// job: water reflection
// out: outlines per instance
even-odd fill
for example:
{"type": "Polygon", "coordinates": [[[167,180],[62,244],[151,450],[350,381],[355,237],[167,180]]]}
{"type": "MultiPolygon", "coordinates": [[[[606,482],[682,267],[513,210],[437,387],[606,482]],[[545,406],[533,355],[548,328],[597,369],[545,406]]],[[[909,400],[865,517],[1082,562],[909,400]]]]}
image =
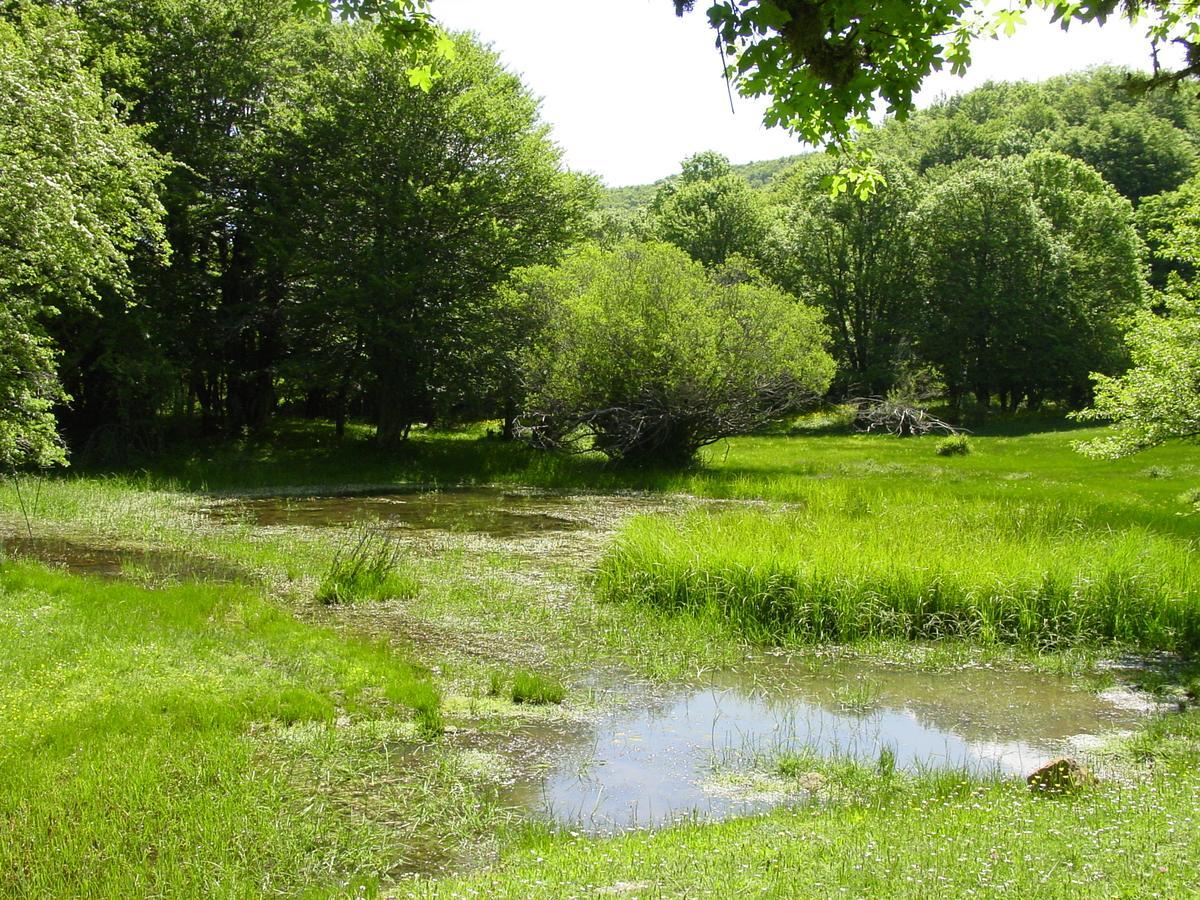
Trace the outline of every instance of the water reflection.
{"type": "Polygon", "coordinates": [[[544,532],[576,530],[586,525],[579,517],[587,513],[587,498],[523,493],[487,487],[474,487],[380,495],[247,499],[210,508],[210,515],[223,520],[248,520],[259,526],[296,526],[323,527],[346,526],[361,522],[372,522],[388,527],[416,529],[477,532],[497,537],[513,537],[544,532]]]}
{"type": "Polygon", "coordinates": [[[737,790],[715,777],[714,766],[729,773],[746,772],[787,751],[813,751],[875,761],[885,746],[893,751],[898,768],[955,767],[981,773],[1023,774],[1065,750],[1071,738],[1133,726],[1138,715],[1093,694],[1072,689],[1061,679],[1029,673],[1000,673],[983,670],[923,673],[858,663],[839,663],[809,673],[784,665],[723,674],[704,684],[674,688],[643,703],[627,704],[581,732],[556,734],[550,767],[513,785],[508,799],[540,816],[595,834],[665,824],[684,818],[717,819],[763,811],[782,802],[804,799],[797,783],[770,792],[737,790]]]}

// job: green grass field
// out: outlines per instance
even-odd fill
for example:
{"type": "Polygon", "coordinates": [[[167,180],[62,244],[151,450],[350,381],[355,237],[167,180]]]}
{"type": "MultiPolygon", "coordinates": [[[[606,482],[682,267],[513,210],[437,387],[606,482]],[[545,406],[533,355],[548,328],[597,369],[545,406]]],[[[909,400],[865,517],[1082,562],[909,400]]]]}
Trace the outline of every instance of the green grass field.
{"type": "Polygon", "coordinates": [[[0,562],[0,893],[17,896],[154,896],[395,893],[422,896],[962,896],[967,894],[1177,896],[1194,888],[1200,723],[1195,712],[1158,718],[1114,747],[1111,762],[1122,774],[1072,798],[1032,798],[1021,783],[951,775],[888,775],[831,760],[813,762],[830,790],[821,803],[743,820],[600,840],[511,826],[512,816],[496,806],[482,762],[435,735],[440,726],[499,733],[588,705],[573,683],[607,665],[662,679],[730,664],[781,643],[794,652],[883,654],[899,665],[910,647],[923,666],[992,665],[1029,665],[1111,683],[1092,663],[1125,650],[1180,652],[1185,671],[1199,639],[1200,450],[1174,444],[1119,463],[1085,459],[1071,448],[1094,430],[994,428],[972,435],[970,455],[938,456],[934,440],[845,435],[810,420],[710,447],[701,465],[682,472],[620,472],[591,457],[553,457],[483,438],[481,429],[415,435],[408,447],[383,455],[356,428],[339,444],[330,429],[294,423],[260,440],[193,446],[151,463],[102,470],[85,467],[0,488],[0,518],[12,536],[31,528],[37,536],[195,557],[245,572],[247,584],[181,583],[132,566],[122,582],[75,577],[27,563],[0,562]],[[508,545],[475,551],[469,535],[401,553],[365,541],[362,529],[256,528],[251,522],[216,524],[203,507],[229,495],[413,484],[512,484],[568,491],[634,490],[712,498],[715,504],[629,520],[604,546],[598,565],[566,553],[533,580],[508,545]],[[515,675],[554,689],[551,703],[516,703],[515,675]],[[431,863],[468,866],[454,878],[395,879],[431,863]],[[546,571],[561,583],[560,594],[546,595],[546,571]]]}

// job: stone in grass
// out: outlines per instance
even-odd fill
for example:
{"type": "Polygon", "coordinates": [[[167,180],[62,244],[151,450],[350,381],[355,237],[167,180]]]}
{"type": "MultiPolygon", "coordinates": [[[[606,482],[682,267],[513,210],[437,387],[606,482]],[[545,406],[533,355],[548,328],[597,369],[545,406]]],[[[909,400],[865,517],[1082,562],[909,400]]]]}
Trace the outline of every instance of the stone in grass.
{"type": "Polygon", "coordinates": [[[1096,778],[1090,771],[1077,761],[1070,758],[1062,757],[1053,760],[1040,767],[1027,777],[1027,782],[1031,790],[1036,793],[1057,794],[1064,794],[1096,783],[1096,778]]]}

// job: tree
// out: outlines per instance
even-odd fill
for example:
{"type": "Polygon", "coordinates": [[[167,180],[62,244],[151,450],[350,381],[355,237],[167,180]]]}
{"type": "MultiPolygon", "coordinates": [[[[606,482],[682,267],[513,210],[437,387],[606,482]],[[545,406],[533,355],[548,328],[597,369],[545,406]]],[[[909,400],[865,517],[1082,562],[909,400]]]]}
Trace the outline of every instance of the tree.
{"type": "Polygon", "coordinates": [[[734,254],[758,258],[762,253],[768,225],[760,198],[743,177],[734,173],[726,157],[707,151],[683,161],[681,175],[662,184],[651,203],[648,230],[651,236],[675,245],[703,264],[713,266],[722,264],[734,254]]]}
{"type": "Polygon", "coordinates": [[[528,435],[546,446],[595,448],[615,460],[631,464],[681,464],[691,459],[700,447],[732,434],[742,433],[789,412],[826,389],[834,367],[823,347],[826,333],[818,312],[768,285],[749,278],[736,266],[713,272],[669,244],[629,242],[612,251],[585,247],[557,268],[542,268],[525,274],[525,289],[552,298],[545,330],[525,359],[528,396],[523,422],[528,435]]]}
{"type": "MultiPolygon", "coordinates": [[[[187,409],[198,403],[206,431],[262,427],[275,406],[275,379],[286,353],[284,323],[288,288],[287,267],[296,238],[290,211],[296,159],[283,150],[296,122],[305,72],[313,59],[316,27],[298,22],[290,0],[267,0],[252,4],[234,0],[72,0],[97,49],[105,85],[123,98],[151,145],[174,162],[165,178],[162,199],[167,212],[166,232],[173,251],[169,267],[145,266],[137,272],[148,331],[173,370],[171,388],[184,396],[187,409]]],[[[102,378],[89,393],[110,393],[110,379],[102,378]]],[[[126,364],[133,361],[131,345],[117,350],[126,364]]],[[[106,322],[116,328],[122,311],[112,310],[106,322]]],[[[101,346],[84,354],[103,355],[112,349],[101,346]]]]}
{"type": "Polygon", "coordinates": [[[1143,305],[1142,245],[1133,227],[1131,206],[1087,166],[1058,154],[1043,152],[1028,157],[963,164],[947,172],[918,210],[919,278],[927,302],[921,344],[926,357],[940,367],[953,399],[970,390],[984,408],[998,395],[1003,409],[1011,409],[1023,400],[1034,406],[1048,399],[1079,406],[1088,399],[1088,373],[1099,368],[1114,372],[1123,363],[1120,343],[1123,322],[1143,305]]]}
{"type": "Polygon", "coordinates": [[[84,60],[85,46],[72,15],[58,10],[32,8],[0,23],[0,466],[47,465],[66,461],[54,418],[54,406],[65,399],[55,368],[55,350],[44,328],[66,309],[88,309],[102,290],[129,296],[129,255],[139,246],[161,249],[162,234],[156,186],[164,165],[141,141],[141,131],[126,123],[84,60]]]}
{"type": "Polygon", "coordinates": [[[1095,398],[1093,406],[1078,416],[1084,420],[1113,422],[1114,434],[1080,444],[1078,448],[1092,457],[1117,458],[1151,447],[1173,438],[1195,438],[1200,435],[1200,292],[1174,275],[1165,295],[1166,316],[1144,311],[1126,337],[1134,367],[1116,378],[1100,374],[1095,375],[1095,398]]]}
{"type": "Polygon", "coordinates": [[[1200,435],[1200,289],[1193,278],[1200,260],[1200,198],[1190,184],[1175,200],[1178,213],[1174,229],[1161,235],[1158,255],[1178,267],[1168,275],[1167,289],[1157,298],[1165,314],[1142,310],[1125,338],[1134,366],[1118,377],[1095,374],[1095,400],[1093,406],[1077,415],[1082,420],[1113,422],[1114,433],[1079,445],[1080,450],[1092,456],[1111,458],[1127,455],[1175,438],[1194,438],[1200,435]],[[1186,280],[1181,273],[1192,273],[1193,280],[1186,280]]]}
{"type": "Polygon", "coordinates": [[[1131,72],[1115,68],[1099,68],[1038,82],[990,82],[971,91],[937,102],[903,122],[892,121],[868,135],[863,142],[881,155],[901,157],[919,173],[970,158],[985,159],[1027,154],[1042,149],[1056,150],[1087,162],[1123,195],[1136,202],[1146,195],[1178,187],[1196,168],[1196,153],[1193,134],[1200,121],[1200,104],[1190,91],[1143,93],[1130,90],[1131,72]]]}
{"type": "Polygon", "coordinates": [[[538,120],[537,103],[517,78],[501,68],[495,56],[466,37],[456,38],[453,56],[440,56],[439,77],[426,91],[410,82],[408,70],[425,64],[428,54],[391,51],[370,28],[337,27],[329,38],[330,55],[314,82],[297,151],[309,183],[294,214],[302,229],[297,276],[296,342],[320,383],[335,385],[343,403],[348,384],[367,384],[372,391],[378,443],[387,447],[404,440],[413,424],[455,415],[464,405],[474,405],[499,388],[490,366],[507,331],[496,324],[505,311],[495,289],[514,268],[552,260],[580,230],[594,198],[592,181],[562,172],[559,151],[548,139],[546,127],[538,120]]]}
{"type": "Polygon", "coordinates": [[[887,181],[865,201],[844,192],[832,196],[825,185],[838,166],[826,156],[799,165],[775,193],[779,214],[773,233],[767,271],[784,289],[824,310],[833,338],[834,355],[844,373],[839,377],[846,387],[877,394],[887,391],[894,379],[898,352],[914,335],[918,296],[912,263],[915,253],[911,217],[918,196],[913,176],[902,163],[887,161],[880,167],[887,181]]]}

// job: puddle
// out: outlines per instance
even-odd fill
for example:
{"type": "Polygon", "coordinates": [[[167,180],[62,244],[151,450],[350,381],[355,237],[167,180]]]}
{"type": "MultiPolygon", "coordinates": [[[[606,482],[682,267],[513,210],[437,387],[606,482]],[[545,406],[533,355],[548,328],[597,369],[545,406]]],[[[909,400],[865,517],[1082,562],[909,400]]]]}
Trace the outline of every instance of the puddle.
{"type": "Polygon", "coordinates": [[[192,580],[231,582],[243,579],[245,574],[235,567],[226,564],[181,553],[92,546],[63,539],[16,536],[5,538],[0,544],[4,557],[29,559],[81,575],[89,575],[112,579],[127,578],[140,572],[148,573],[153,579],[192,580]]]}
{"type": "MultiPolygon", "coordinates": [[[[589,527],[599,498],[521,492],[488,487],[472,487],[427,491],[415,491],[359,496],[245,499],[208,508],[207,513],[222,521],[248,521],[259,526],[343,527],[359,523],[374,523],[387,528],[480,533],[499,538],[530,536],[551,532],[567,532],[589,527]]],[[[624,508],[633,509],[640,505],[638,499],[627,497],[604,497],[602,501],[618,501],[624,508]]]]}
{"type": "Polygon", "coordinates": [[[770,761],[786,751],[811,751],[875,762],[884,746],[894,751],[897,768],[912,771],[930,767],[966,768],[976,773],[1022,775],[1059,754],[1081,751],[1097,735],[1136,725],[1140,714],[1098,695],[1071,689],[1067,681],[1037,674],[977,670],[925,673],[839,662],[812,672],[785,666],[718,675],[707,684],[673,688],[641,703],[609,712],[584,730],[527,732],[513,757],[528,758],[530,740],[550,749],[551,767],[521,778],[509,789],[507,800],[538,817],[593,834],[664,825],[684,819],[712,820],[761,812],[785,802],[804,802],[803,780],[773,777],[770,761]]]}

